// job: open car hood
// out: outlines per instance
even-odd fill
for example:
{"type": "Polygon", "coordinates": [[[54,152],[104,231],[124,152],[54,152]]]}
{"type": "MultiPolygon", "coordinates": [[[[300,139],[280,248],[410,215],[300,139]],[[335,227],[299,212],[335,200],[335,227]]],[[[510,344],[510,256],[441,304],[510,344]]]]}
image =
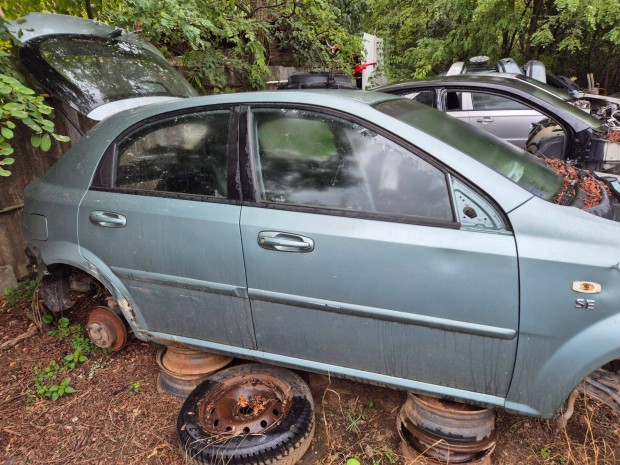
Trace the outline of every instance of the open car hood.
{"type": "Polygon", "coordinates": [[[169,99],[196,96],[197,92],[177,70],[171,66],[156,48],[135,35],[100,22],[70,16],[42,13],[33,13],[7,23],[7,29],[19,43],[19,61],[30,77],[52,96],[93,120],[99,120],[125,109],[169,99]]]}

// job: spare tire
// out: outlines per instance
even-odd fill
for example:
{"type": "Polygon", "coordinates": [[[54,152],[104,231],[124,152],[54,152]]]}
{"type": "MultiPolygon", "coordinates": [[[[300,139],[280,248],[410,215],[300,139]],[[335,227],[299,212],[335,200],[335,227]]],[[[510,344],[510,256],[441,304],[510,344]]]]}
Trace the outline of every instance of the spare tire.
{"type": "Polygon", "coordinates": [[[177,431],[181,452],[194,463],[203,464],[225,463],[231,465],[252,465],[263,464],[292,465],[298,462],[307,450],[314,433],[314,408],[310,388],[297,374],[283,368],[254,363],[235,366],[218,372],[210,376],[193,390],[185,400],[178,417],[177,431]]]}

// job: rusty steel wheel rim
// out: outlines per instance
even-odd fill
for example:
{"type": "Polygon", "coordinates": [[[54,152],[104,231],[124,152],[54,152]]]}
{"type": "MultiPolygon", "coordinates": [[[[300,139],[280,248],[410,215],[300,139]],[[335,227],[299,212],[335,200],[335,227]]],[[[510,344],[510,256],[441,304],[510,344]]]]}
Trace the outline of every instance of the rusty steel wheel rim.
{"type": "Polygon", "coordinates": [[[105,348],[114,351],[118,350],[123,347],[127,340],[127,331],[123,322],[119,316],[106,307],[97,307],[90,312],[86,329],[89,337],[93,343],[99,347],[105,348]]]}
{"type": "Polygon", "coordinates": [[[291,405],[290,388],[286,383],[269,374],[254,373],[245,375],[241,375],[225,380],[212,390],[199,403],[199,423],[205,432],[214,435],[262,434],[278,424],[286,415],[291,405]]]}

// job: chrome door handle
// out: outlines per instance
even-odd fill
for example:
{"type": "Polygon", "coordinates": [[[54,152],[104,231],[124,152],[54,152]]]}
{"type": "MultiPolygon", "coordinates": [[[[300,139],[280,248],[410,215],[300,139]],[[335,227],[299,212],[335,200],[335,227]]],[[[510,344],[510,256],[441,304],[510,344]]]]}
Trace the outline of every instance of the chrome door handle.
{"type": "Polygon", "coordinates": [[[479,123],[485,124],[489,124],[495,121],[494,120],[492,117],[484,117],[480,119],[475,120],[479,123]]]}
{"type": "Polygon", "coordinates": [[[99,226],[113,228],[120,228],[125,227],[127,222],[126,217],[120,214],[112,212],[100,211],[92,211],[89,216],[89,219],[92,224],[99,226]]]}
{"type": "Polygon", "coordinates": [[[270,250],[289,252],[311,252],[314,248],[314,241],[308,237],[284,232],[270,231],[263,231],[258,234],[258,245],[263,248],[270,250]]]}

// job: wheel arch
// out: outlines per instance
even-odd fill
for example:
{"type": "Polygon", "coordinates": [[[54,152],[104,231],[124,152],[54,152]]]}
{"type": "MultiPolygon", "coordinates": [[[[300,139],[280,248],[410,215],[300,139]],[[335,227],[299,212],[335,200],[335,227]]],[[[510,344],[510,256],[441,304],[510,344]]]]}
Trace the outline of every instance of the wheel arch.
{"type": "MultiPolygon", "coordinates": [[[[586,377],[599,368],[620,357],[620,314],[616,314],[602,320],[584,329],[557,348],[534,377],[530,376],[526,373],[515,373],[515,382],[511,387],[505,403],[506,410],[517,413],[533,415],[545,418],[551,418],[557,415],[568,397],[586,377]]],[[[529,356],[534,357],[541,356],[540,352],[531,349],[529,356]]]]}
{"type": "Polygon", "coordinates": [[[44,252],[30,245],[27,249],[27,254],[32,265],[36,265],[37,274],[42,277],[61,270],[76,270],[90,276],[107,290],[118,303],[122,314],[136,336],[141,339],[147,339],[140,333],[144,333],[145,323],[140,313],[136,311],[136,306],[128,290],[114,273],[100,260],[93,254],[82,249],[77,253],[75,245],[71,248],[67,248],[67,244],[45,244],[44,252]],[[72,252],[67,253],[68,249],[72,252]]]}

